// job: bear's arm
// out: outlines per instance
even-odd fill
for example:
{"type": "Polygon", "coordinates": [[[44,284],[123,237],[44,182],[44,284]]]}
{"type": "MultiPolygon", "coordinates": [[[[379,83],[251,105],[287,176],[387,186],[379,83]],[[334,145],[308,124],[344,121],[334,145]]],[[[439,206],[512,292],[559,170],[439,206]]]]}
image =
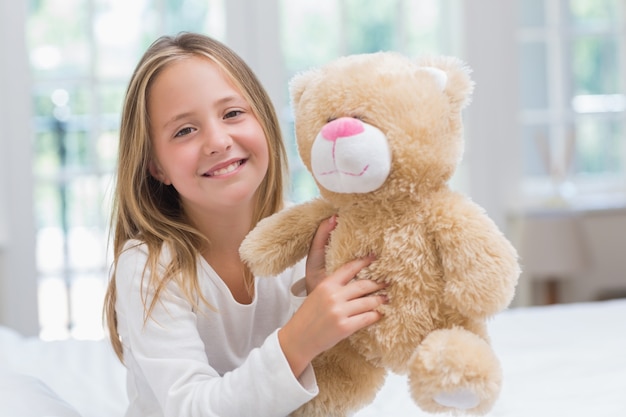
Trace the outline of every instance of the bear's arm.
{"type": "Polygon", "coordinates": [[[516,250],[487,215],[482,208],[460,194],[452,193],[444,196],[436,201],[431,212],[433,216],[429,221],[443,268],[443,278],[445,282],[444,299],[447,304],[468,317],[484,318],[492,315],[505,308],[511,302],[520,272],[516,250]]]}
{"type": "Polygon", "coordinates": [[[258,276],[272,276],[278,274],[296,263],[307,255],[312,240],[321,221],[333,215],[337,210],[326,201],[320,198],[308,202],[290,207],[260,221],[256,226],[246,237],[240,247],[240,256],[254,274],[258,276]]]}

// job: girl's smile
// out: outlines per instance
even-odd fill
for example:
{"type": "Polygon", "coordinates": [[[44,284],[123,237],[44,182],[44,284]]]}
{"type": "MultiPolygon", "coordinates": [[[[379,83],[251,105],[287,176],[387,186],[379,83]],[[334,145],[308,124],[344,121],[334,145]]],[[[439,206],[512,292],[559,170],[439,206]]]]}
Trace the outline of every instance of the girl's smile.
{"type": "Polygon", "coordinates": [[[203,176],[210,177],[221,177],[236,171],[240,167],[247,161],[245,159],[241,159],[237,160],[220,164],[219,164],[203,174],[203,176]]]}

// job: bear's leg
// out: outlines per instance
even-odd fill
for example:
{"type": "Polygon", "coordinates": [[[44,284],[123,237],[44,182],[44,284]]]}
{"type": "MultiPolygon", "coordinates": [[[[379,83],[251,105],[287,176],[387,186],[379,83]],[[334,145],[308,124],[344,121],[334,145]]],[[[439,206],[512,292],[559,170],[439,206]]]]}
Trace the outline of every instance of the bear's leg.
{"type": "Polygon", "coordinates": [[[462,328],[456,327],[451,329],[435,330],[424,339],[409,362],[408,370],[411,395],[420,408],[428,412],[460,412],[479,415],[485,414],[491,409],[499,394],[501,385],[501,368],[498,360],[488,343],[481,337],[462,328]]]}
{"type": "Polygon", "coordinates": [[[318,356],[313,362],[314,371],[319,389],[319,394],[312,400],[295,411],[291,416],[298,417],[344,417],[352,414],[372,402],[385,381],[386,372],[384,368],[374,366],[355,350],[348,341],[344,340],[332,348],[318,356]]]}

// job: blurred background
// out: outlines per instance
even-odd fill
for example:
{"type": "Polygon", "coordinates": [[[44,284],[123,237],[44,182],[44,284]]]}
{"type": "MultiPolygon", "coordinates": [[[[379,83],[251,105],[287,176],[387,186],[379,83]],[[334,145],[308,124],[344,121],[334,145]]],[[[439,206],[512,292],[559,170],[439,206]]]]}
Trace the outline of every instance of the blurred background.
{"type": "Polygon", "coordinates": [[[626,2],[619,0],[483,0],[479,3],[457,0],[137,0],[0,0],[0,323],[48,340],[69,338],[102,339],[101,306],[110,267],[109,214],[121,105],[129,77],[142,52],[160,35],[188,31],[202,32],[225,42],[243,56],[266,86],[280,115],[291,158],[290,198],[298,203],[316,195],[315,185],[297,158],[286,84],[293,74],[345,54],[395,50],[414,57],[425,54],[456,55],[468,63],[477,84],[472,103],[465,112],[466,154],[451,186],[481,204],[520,251],[524,271],[513,306],[588,301],[625,296],[626,282],[626,94],[626,2]]]}

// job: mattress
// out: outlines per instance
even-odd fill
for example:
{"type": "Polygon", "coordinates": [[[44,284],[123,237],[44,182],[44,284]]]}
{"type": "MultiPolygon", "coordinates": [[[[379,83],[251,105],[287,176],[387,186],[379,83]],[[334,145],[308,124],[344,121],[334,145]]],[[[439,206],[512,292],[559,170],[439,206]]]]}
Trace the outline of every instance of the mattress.
{"type": "MultiPolygon", "coordinates": [[[[495,417],[617,417],[626,416],[626,300],[607,301],[535,307],[512,308],[497,315],[488,323],[493,348],[503,364],[503,385],[499,399],[488,416],[495,417]]],[[[122,417],[127,403],[125,392],[125,372],[106,341],[81,341],[73,340],[50,342],[24,337],[10,328],[0,327],[0,417],[22,417],[54,415],[60,417],[122,417]]],[[[408,416],[429,416],[413,403],[408,393],[406,378],[402,375],[390,374],[374,402],[358,412],[355,417],[408,416]]]]}

